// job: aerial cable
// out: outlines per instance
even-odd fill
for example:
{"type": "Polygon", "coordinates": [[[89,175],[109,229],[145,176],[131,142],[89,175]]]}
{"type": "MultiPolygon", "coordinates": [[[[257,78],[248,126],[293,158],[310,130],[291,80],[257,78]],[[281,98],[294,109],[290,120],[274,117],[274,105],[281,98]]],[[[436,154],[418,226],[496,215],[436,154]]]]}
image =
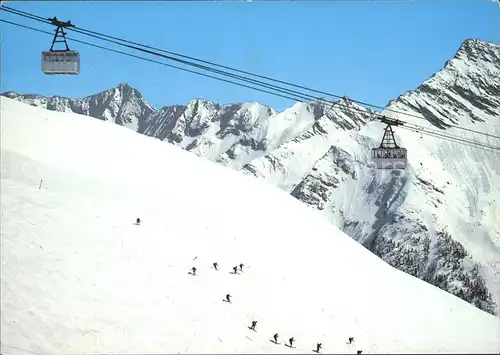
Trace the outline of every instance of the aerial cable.
{"type": "MultiPolygon", "coordinates": [[[[183,71],[193,73],[202,76],[207,77],[226,82],[236,85],[267,93],[278,96],[295,101],[301,101],[296,98],[283,95],[269,91],[236,82],[231,81],[226,79],[214,76],[184,68],[172,65],[162,62],[132,54],[121,51],[80,40],[68,37],[66,37],[67,39],[93,47],[124,55],[131,57],[162,65],[183,71]]],[[[0,22],[6,23],[41,33],[47,34],[53,36],[50,32],[24,25],[1,19],[0,18],[0,22]]]]}
{"type": "MultiPolygon", "coordinates": [[[[420,125],[414,124],[410,122],[400,121],[403,122],[406,127],[410,127],[428,133],[437,134],[455,137],[461,139],[463,139],[473,141],[470,138],[458,136],[455,136],[448,131],[444,131],[438,130],[420,125]]],[[[483,144],[483,142],[480,143],[483,144]]]]}
{"type": "MultiPolygon", "coordinates": [[[[76,42],[121,54],[159,64],[181,70],[222,81],[249,88],[255,90],[265,92],[274,95],[297,101],[301,101],[296,97],[290,97],[247,85],[242,84],[221,78],[213,76],[187,69],[179,67],[131,54],[83,41],[75,39],[67,38],[76,42]]],[[[485,146],[484,144],[470,140],[465,140],[461,137],[455,137],[442,131],[431,130],[425,127],[407,123],[401,120],[405,124],[415,126],[411,130],[439,138],[457,141],[470,144],[474,144],[479,147],[499,150],[497,148],[490,146],[485,146]]],[[[4,20],[0,20],[0,21],[46,34],[53,35],[49,32],[19,24],[4,20]]],[[[347,107],[348,110],[357,108],[347,107]]],[[[363,111],[363,113],[371,113],[368,111],[363,111]]],[[[334,103],[333,106],[340,104],[338,103],[334,103]]]]}
{"type": "MultiPolygon", "coordinates": [[[[443,124],[449,127],[447,128],[454,128],[467,131],[478,134],[488,136],[488,137],[500,139],[500,136],[494,135],[489,133],[483,132],[468,128],[459,126],[459,125],[447,123],[443,124]]],[[[384,109],[384,111],[392,112],[408,116],[409,117],[419,118],[429,122],[431,122],[424,117],[424,116],[412,114],[407,112],[390,109],[384,109]]],[[[440,130],[441,132],[445,130],[440,130]]]]}
{"type": "MultiPolygon", "coordinates": [[[[125,47],[161,57],[187,65],[199,68],[208,71],[231,77],[239,80],[255,84],[282,92],[282,93],[298,95],[302,99],[297,101],[318,101],[318,97],[309,94],[305,94],[295,90],[280,87],[257,80],[249,78],[239,75],[212,68],[206,66],[170,56],[164,55],[158,53],[144,48],[158,49],[149,46],[107,35],[92,31],[80,29],[75,26],[75,27],[67,29],[81,34],[119,45],[125,47]],[[118,41],[134,44],[132,45],[116,42],[118,41]],[[111,40],[107,38],[113,38],[111,40]]],[[[21,11],[13,9],[17,12],[12,12],[10,8],[6,8],[6,11],[25,17],[49,24],[52,24],[41,17],[33,18],[35,16],[30,14],[26,15],[23,11],[23,14],[17,13],[21,11]]],[[[176,53],[163,50],[158,50],[163,52],[172,53],[175,55],[189,58],[193,58],[176,53]]],[[[331,105],[333,102],[323,100],[331,105]]],[[[202,62],[211,63],[206,61],[198,60],[202,62]]],[[[217,66],[224,67],[224,66],[217,65],[217,66]]]]}
{"type": "MultiPolygon", "coordinates": [[[[95,38],[122,46],[158,56],[202,69],[235,78],[243,81],[248,82],[269,88],[287,94],[286,98],[292,99],[287,95],[292,95],[294,101],[303,101],[308,102],[312,100],[326,105],[337,106],[345,106],[347,110],[360,112],[363,114],[371,114],[377,117],[383,115],[364,108],[352,107],[342,103],[328,101],[306,94],[290,89],[285,89],[274,85],[270,85],[254,79],[247,78],[234,74],[211,68],[198,64],[172,57],[159,54],[149,50],[147,50],[126,44],[119,43],[114,40],[110,40],[102,37],[108,37],[117,38],[112,36],[102,35],[97,35],[85,33],[88,30],[83,30],[74,28],[70,28],[70,30],[95,38]]],[[[47,22],[46,20],[38,16],[40,22],[47,22]]],[[[34,16],[34,15],[29,14],[30,18],[34,16]]],[[[269,93],[267,90],[263,92],[269,93]]],[[[121,39],[117,40],[126,41],[121,39]]],[[[21,16],[25,16],[23,13],[21,16]]],[[[282,95],[277,95],[282,97],[282,95]]]]}
{"type": "MultiPolygon", "coordinates": [[[[215,69],[205,66],[169,56],[167,56],[148,50],[125,44],[119,43],[113,40],[109,40],[99,35],[93,35],[86,33],[80,29],[68,28],[68,29],[85,35],[125,47],[161,57],[205,70],[234,78],[242,81],[247,82],[268,88],[290,95],[290,94],[295,97],[291,100],[307,102],[313,101],[323,103],[330,105],[342,105],[351,110],[355,110],[364,113],[374,113],[369,110],[362,108],[349,107],[340,103],[338,103],[327,101],[311,95],[302,93],[295,90],[283,88],[275,85],[269,84],[253,79],[215,69]]],[[[36,20],[38,21],[48,23],[44,20],[36,20]]],[[[286,98],[291,99],[288,95],[286,98]]],[[[268,91],[263,91],[268,93],[268,91]]],[[[25,17],[24,15],[20,15],[25,17]]]]}
{"type": "MultiPolygon", "coordinates": [[[[500,147],[498,147],[487,145],[477,142],[473,141],[463,140],[457,137],[448,136],[444,136],[439,134],[433,133],[425,133],[425,135],[432,137],[450,141],[458,144],[462,144],[470,146],[478,149],[482,149],[487,150],[491,152],[498,153],[500,154],[500,147]]],[[[414,128],[402,126],[398,128],[400,128],[414,132],[419,133],[423,133],[419,130],[414,128]]]]}
{"type": "Polygon", "coordinates": [[[477,146],[478,147],[487,148],[500,153],[500,146],[494,146],[486,143],[480,142],[464,137],[456,136],[445,131],[437,130],[407,122],[400,120],[396,120],[392,118],[384,117],[380,121],[389,125],[397,125],[398,127],[425,135],[443,139],[451,140],[453,141],[477,146]]]}
{"type": "MultiPolygon", "coordinates": [[[[105,35],[99,35],[89,34],[80,29],[74,28],[68,28],[68,30],[72,30],[78,33],[95,38],[112,43],[132,49],[140,51],[167,59],[204,70],[223,75],[267,88],[275,90],[282,93],[290,95],[291,94],[295,96],[294,98],[286,97],[295,101],[318,101],[317,97],[307,94],[301,93],[297,91],[279,87],[275,85],[265,83],[261,81],[244,77],[239,75],[225,72],[221,70],[215,69],[199,64],[194,63],[184,60],[161,54],[145,49],[139,47],[121,43],[114,40],[104,39],[105,35]],[[301,99],[297,99],[298,96],[301,99]]],[[[332,104],[332,101],[327,103],[332,104]]],[[[37,21],[46,22],[41,20],[37,21]]]]}
{"type": "Polygon", "coordinates": [[[432,137],[453,141],[466,144],[473,145],[483,148],[487,148],[500,153],[500,147],[487,144],[468,139],[465,139],[461,137],[451,135],[447,135],[437,132],[428,132],[417,128],[401,126],[400,128],[413,131],[413,132],[420,133],[424,136],[426,135],[432,137]]]}
{"type": "MultiPolygon", "coordinates": [[[[183,68],[156,61],[142,57],[100,46],[73,38],[72,40],[91,46],[121,54],[163,65],[184,71],[230,83],[240,86],[267,93],[296,101],[301,101],[304,97],[300,99],[295,95],[287,96],[265,90],[251,86],[235,82],[228,80],[183,68]]],[[[485,146],[484,144],[470,140],[465,140],[461,137],[455,137],[444,132],[435,130],[409,123],[404,122],[405,124],[417,127],[414,131],[422,131],[426,134],[441,138],[455,139],[461,142],[466,142],[470,144],[475,144],[481,147],[487,147],[491,149],[499,149],[492,146],[485,146]]],[[[328,102],[328,104],[332,104],[332,106],[345,106],[347,110],[353,110],[360,111],[365,114],[372,114],[384,117],[384,116],[366,109],[361,110],[355,107],[351,107],[340,103],[334,103],[328,102]]],[[[0,20],[0,21],[39,32],[52,35],[52,33],[4,20],[0,20]]],[[[217,71],[223,74],[225,72],[217,71]]]]}
{"type": "MultiPolygon", "coordinates": [[[[114,49],[102,46],[73,38],[67,36],[66,38],[78,43],[81,43],[89,46],[124,55],[135,58],[144,60],[153,63],[164,65],[164,66],[195,74],[214,79],[222,81],[254,90],[259,91],[273,95],[283,97],[283,98],[295,101],[301,101],[296,98],[279,94],[269,91],[232,81],[221,78],[203,73],[169,64],[155,60],[138,56],[138,55],[128,53],[114,49]]],[[[45,31],[32,27],[5,20],[0,19],[0,22],[4,22],[12,25],[32,30],[36,32],[43,33],[53,36],[53,34],[47,31],[45,31]]]]}
{"type": "MultiPolygon", "coordinates": [[[[466,137],[456,136],[444,130],[438,130],[420,125],[415,124],[413,123],[405,122],[405,126],[407,127],[411,127],[426,133],[432,134],[436,134],[441,136],[445,136],[452,137],[457,139],[466,140],[470,142],[472,142],[480,144],[487,144],[489,143],[479,142],[466,137]]],[[[490,146],[493,147],[495,146],[490,146]]]]}
{"type": "MultiPolygon", "coordinates": [[[[324,94],[338,98],[343,98],[342,96],[331,94],[297,85],[287,82],[228,67],[211,62],[169,51],[141,44],[136,42],[130,41],[93,31],[77,28],[71,28],[68,30],[73,30],[82,34],[120,45],[124,46],[158,56],[162,56],[155,52],[147,51],[134,47],[117,43],[116,40],[132,44],[146,48],[152,49],[186,58],[235,71],[277,82],[283,83],[287,85],[302,88],[311,91],[324,94]],[[101,37],[113,38],[113,41],[111,41],[101,37]]],[[[273,89],[283,93],[300,95],[302,99],[296,101],[302,101],[305,97],[318,102],[323,101],[330,103],[332,101],[326,101],[311,95],[265,83],[257,80],[251,79],[193,63],[168,56],[163,56],[168,59],[209,71],[232,77],[247,82],[257,84],[264,87],[273,89]]],[[[374,105],[349,98],[349,100],[366,106],[370,106],[382,109],[389,112],[394,112],[417,118],[426,119],[422,116],[416,115],[406,112],[389,109],[380,106],[374,105]]],[[[10,12],[15,11],[18,15],[31,18],[46,23],[51,23],[40,16],[32,14],[19,10],[4,7],[6,11],[10,12]]],[[[448,126],[495,138],[500,138],[500,136],[496,136],[491,134],[470,129],[447,123],[448,126]]],[[[356,109],[366,114],[366,110],[360,110],[354,107],[350,107],[350,109],[356,109]]]]}
{"type": "MultiPolygon", "coordinates": [[[[470,141],[474,143],[483,144],[482,142],[478,142],[464,137],[456,136],[452,134],[447,131],[442,130],[438,130],[420,125],[404,121],[397,119],[401,123],[399,127],[411,128],[412,131],[421,133],[422,134],[434,135],[434,136],[438,135],[441,137],[447,137],[461,140],[465,139],[470,141]]],[[[376,119],[380,119],[384,124],[384,119],[386,118],[390,120],[394,119],[384,116],[380,117],[382,118],[375,117],[370,120],[371,121],[376,119]]]]}
{"type": "Polygon", "coordinates": [[[11,13],[38,21],[48,23],[46,24],[51,24],[50,20],[37,15],[28,13],[21,10],[16,9],[7,7],[3,5],[0,9],[11,13]]]}
{"type": "MultiPolygon", "coordinates": [[[[184,68],[176,66],[170,65],[166,63],[149,59],[135,55],[101,46],[91,43],[68,37],[65,38],[84,44],[106,50],[125,55],[152,62],[184,71],[189,72],[203,76],[226,82],[230,83],[255,90],[267,93],[278,96],[295,101],[303,101],[304,97],[300,98],[297,96],[287,96],[279,94],[273,92],[250,86],[231,81],[218,77],[209,75],[191,70],[184,68]]],[[[0,19],[0,21],[13,25],[31,30],[41,33],[52,35],[52,33],[24,25],[5,20],[0,19]]],[[[328,104],[332,104],[330,101],[328,104]]]]}
{"type": "MultiPolygon", "coordinates": [[[[197,58],[166,50],[146,45],[101,33],[76,27],[68,29],[93,37],[91,35],[110,38],[114,40],[150,49],[203,63],[260,78],[313,92],[340,99],[346,97],[310,88],[288,82],[238,69],[233,68],[197,58]]],[[[398,110],[391,109],[381,106],[349,98],[350,101],[357,103],[361,105],[380,109],[388,112],[392,112],[412,117],[427,120],[422,115],[418,115],[398,110]]],[[[3,9],[21,16],[29,17],[33,19],[47,23],[43,17],[7,7],[4,6],[3,9]]],[[[478,134],[480,134],[494,138],[500,139],[500,136],[490,134],[452,124],[445,123],[446,125],[478,134]]],[[[246,78],[229,73],[224,73],[222,70],[223,75],[227,75],[247,82],[261,84],[265,87],[271,88],[271,85],[252,79],[246,78]]],[[[279,88],[277,91],[307,96],[312,100],[318,101],[317,97],[307,94],[301,93],[297,91],[284,88],[279,88]]],[[[210,71],[217,72],[204,66],[197,66],[196,64],[182,61],[177,58],[168,57],[167,59],[178,61],[188,65],[196,66],[196,67],[210,71]]],[[[158,55],[157,53],[147,52],[154,55],[158,55]]],[[[95,37],[104,40],[103,38],[95,37]]],[[[118,43],[111,41],[113,43],[118,44],[118,43]]],[[[141,50],[137,48],[132,49],[141,50]]]]}
{"type": "MultiPolygon", "coordinates": [[[[184,58],[211,65],[248,75],[249,75],[272,81],[302,89],[341,99],[345,96],[331,94],[317,90],[298,85],[261,75],[260,75],[246,71],[233,68],[197,58],[166,50],[146,45],[97,32],[76,27],[71,30],[88,35],[92,34],[98,36],[110,38],[114,40],[134,45],[177,56],[184,58]]],[[[46,22],[44,18],[20,10],[4,7],[6,11],[12,10],[16,12],[17,15],[23,16],[38,17],[35,20],[46,22]]],[[[364,106],[375,106],[368,103],[362,103],[364,106]]],[[[350,100],[354,102],[361,103],[356,100],[350,100]]],[[[381,108],[380,106],[376,106],[376,108],[381,108]]]]}

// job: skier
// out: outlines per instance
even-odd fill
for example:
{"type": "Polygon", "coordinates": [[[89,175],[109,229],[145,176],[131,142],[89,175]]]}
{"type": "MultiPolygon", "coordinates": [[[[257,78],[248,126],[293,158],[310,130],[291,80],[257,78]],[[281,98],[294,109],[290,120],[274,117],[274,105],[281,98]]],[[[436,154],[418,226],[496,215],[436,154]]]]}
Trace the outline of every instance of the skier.
{"type": "Polygon", "coordinates": [[[322,347],[322,343],[317,343],[317,345],[316,352],[319,353],[319,352],[322,347]]]}
{"type": "Polygon", "coordinates": [[[215,269],[216,271],[217,269],[217,267],[218,265],[216,261],[214,264],[213,262],[213,265],[215,269]]]}
{"type": "Polygon", "coordinates": [[[139,225],[140,225],[141,221],[141,219],[139,218],[136,219],[136,224],[139,225]]]}
{"type": "Polygon", "coordinates": [[[279,335],[277,332],[276,335],[275,333],[273,337],[275,342],[276,344],[278,342],[277,338],[278,340],[279,335]]]}
{"type": "Polygon", "coordinates": [[[294,338],[295,337],[291,337],[289,340],[290,346],[290,348],[293,346],[294,338]]]}
{"type": "Polygon", "coordinates": [[[357,350],[357,353],[358,355],[362,353],[362,350],[357,350]]]}
{"type": "Polygon", "coordinates": [[[249,327],[251,330],[255,330],[255,327],[257,323],[257,321],[252,321],[252,323],[251,327],[249,327]]]}
{"type": "Polygon", "coordinates": [[[354,339],[353,337],[349,337],[348,340],[349,344],[353,344],[351,343],[355,340],[354,339]]]}
{"type": "Polygon", "coordinates": [[[231,303],[231,299],[230,301],[231,295],[229,294],[227,294],[226,297],[227,302],[230,303],[231,303]]]}
{"type": "Polygon", "coordinates": [[[194,275],[195,277],[196,273],[196,268],[194,267],[192,267],[191,272],[192,270],[192,275],[194,275]]]}
{"type": "Polygon", "coordinates": [[[234,266],[233,268],[234,274],[237,274],[237,266],[234,266]]]}
{"type": "Polygon", "coordinates": [[[244,265],[242,262],[239,266],[240,266],[240,267],[241,272],[244,265]]]}

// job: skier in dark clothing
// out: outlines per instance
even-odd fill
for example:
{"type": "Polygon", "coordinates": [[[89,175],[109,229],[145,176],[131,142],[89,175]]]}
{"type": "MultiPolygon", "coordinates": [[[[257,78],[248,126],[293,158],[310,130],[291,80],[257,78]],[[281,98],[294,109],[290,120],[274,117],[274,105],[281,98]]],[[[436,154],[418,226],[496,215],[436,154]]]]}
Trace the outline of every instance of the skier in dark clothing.
{"type": "Polygon", "coordinates": [[[195,277],[196,273],[196,268],[194,267],[192,267],[191,272],[192,270],[192,275],[194,275],[195,277]]]}
{"type": "Polygon", "coordinates": [[[317,343],[317,345],[316,352],[319,353],[319,352],[322,347],[322,343],[317,343]]]}
{"type": "Polygon", "coordinates": [[[217,269],[217,267],[218,265],[216,261],[214,264],[213,262],[213,265],[215,269],[216,271],[217,269]]]}
{"type": "Polygon", "coordinates": [[[362,350],[357,350],[357,353],[358,355],[362,353],[362,350]]]}
{"type": "Polygon", "coordinates": [[[291,348],[293,346],[294,338],[295,337],[291,337],[289,340],[290,346],[291,348]]]}
{"type": "Polygon", "coordinates": [[[139,225],[140,225],[141,221],[141,219],[139,218],[136,219],[136,224],[139,225]]]}
{"type": "Polygon", "coordinates": [[[251,330],[255,330],[255,327],[257,323],[257,321],[252,321],[252,324],[250,328],[251,330]]]}
{"type": "Polygon", "coordinates": [[[348,340],[349,344],[353,344],[351,343],[355,340],[354,339],[353,337],[349,337],[348,340]]]}
{"type": "Polygon", "coordinates": [[[240,267],[241,272],[244,265],[242,262],[239,266],[240,266],[240,267]]]}
{"type": "Polygon", "coordinates": [[[231,295],[229,294],[227,294],[226,297],[227,302],[230,303],[231,303],[231,299],[230,301],[231,295]]]}
{"type": "Polygon", "coordinates": [[[277,340],[279,336],[277,332],[276,335],[275,333],[273,337],[275,342],[276,343],[279,341],[277,340]]]}
{"type": "Polygon", "coordinates": [[[237,274],[237,266],[234,266],[233,268],[234,274],[237,274]]]}

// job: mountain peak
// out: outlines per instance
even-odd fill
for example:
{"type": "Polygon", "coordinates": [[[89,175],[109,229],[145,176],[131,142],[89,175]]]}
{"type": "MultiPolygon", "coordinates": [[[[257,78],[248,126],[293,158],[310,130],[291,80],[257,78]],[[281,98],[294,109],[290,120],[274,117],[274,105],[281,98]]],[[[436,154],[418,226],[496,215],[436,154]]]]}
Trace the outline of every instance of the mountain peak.
{"type": "Polygon", "coordinates": [[[469,60],[474,62],[483,61],[491,62],[494,64],[500,62],[500,45],[490,42],[478,39],[472,38],[468,38],[462,43],[455,56],[456,59],[469,60]]]}
{"type": "MultiPolygon", "coordinates": [[[[116,87],[108,89],[109,90],[104,90],[104,92],[116,92],[121,93],[124,98],[130,97],[134,97],[138,99],[143,99],[143,97],[139,90],[136,89],[132,87],[128,84],[128,83],[124,82],[123,83],[119,83],[116,87]]],[[[101,93],[103,92],[96,94],[97,95],[103,94],[101,93]]]]}
{"type": "Polygon", "coordinates": [[[486,122],[491,117],[500,115],[500,80],[500,45],[479,39],[470,38],[463,41],[453,58],[447,61],[441,71],[435,73],[415,90],[410,90],[399,96],[396,100],[392,100],[387,107],[396,110],[410,111],[414,114],[419,114],[434,125],[440,128],[444,128],[459,124],[467,124],[477,122],[486,122]],[[433,103],[429,101],[429,96],[433,96],[433,103]]]}
{"type": "Polygon", "coordinates": [[[117,88],[122,89],[132,88],[127,84],[129,83],[123,82],[121,84],[120,82],[117,86],[117,88]]]}
{"type": "Polygon", "coordinates": [[[483,40],[476,38],[470,38],[466,39],[462,42],[461,47],[467,48],[478,47],[487,47],[491,45],[495,45],[494,43],[483,40]]]}

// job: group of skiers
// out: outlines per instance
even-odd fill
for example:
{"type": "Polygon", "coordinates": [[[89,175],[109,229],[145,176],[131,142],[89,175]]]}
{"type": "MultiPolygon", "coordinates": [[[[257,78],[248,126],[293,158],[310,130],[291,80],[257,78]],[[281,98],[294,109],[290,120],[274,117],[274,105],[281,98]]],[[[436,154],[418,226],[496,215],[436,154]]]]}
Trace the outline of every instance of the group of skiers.
{"type": "MultiPolygon", "coordinates": [[[[243,272],[244,263],[240,263],[239,265],[235,266],[232,268],[233,270],[232,274],[237,274],[238,272],[238,268],[239,266],[239,271],[243,272]]],[[[190,274],[194,276],[196,276],[196,267],[192,267],[190,272],[187,273],[190,274]]],[[[218,264],[219,263],[215,262],[212,264],[215,270],[218,271],[218,264]]]]}
{"type": "MultiPolygon", "coordinates": [[[[244,263],[241,263],[238,265],[233,267],[233,271],[232,274],[237,274],[238,272],[238,266],[240,271],[243,272],[244,263]]],[[[192,267],[190,272],[187,273],[190,274],[194,276],[196,276],[197,267],[192,267]]],[[[225,299],[222,300],[225,302],[231,303],[231,296],[230,294],[226,294],[225,299]]],[[[219,263],[215,262],[212,264],[214,269],[217,271],[218,269],[218,264],[219,263]]]]}
{"type": "MultiPolygon", "coordinates": [[[[244,264],[240,262],[240,264],[232,268],[233,270],[232,274],[238,274],[238,266],[239,266],[239,271],[243,272],[243,268],[244,264]]],[[[254,320],[248,328],[251,330],[256,331],[255,328],[258,322],[254,320]]],[[[284,344],[292,348],[295,341],[294,337],[288,338],[289,345],[284,344]]],[[[317,343],[314,352],[319,353],[322,347],[322,343],[317,343]]],[[[231,295],[227,293],[224,300],[222,301],[226,302],[231,303],[231,295]]],[[[274,343],[278,345],[278,340],[279,334],[276,333],[273,335],[274,343]]],[[[187,273],[196,276],[196,271],[197,271],[196,267],[192,267],[190,272],[187,273]]],[[[348,337],[348,344],[352,344],[355,338],[352,337],[348,337]]],[[[214,262],[212,265],[215,270],[218,271],[218,263],[214,262]]],[[[141,219],[137,217],[135,225],[141,225],[141,219]]],[[[362,354],[362,350],[357,350],[358,355],[362,354]]]]}
{"type": "MultiPolygon", "coordinates": [[[[288,339],[289,345],[284,344],[289,347],[292,348],[295,341],[294,337],[292,337],[288,339]]],[[[317,343],[314,352],[319,353],[322,348],[322,343],[317,343]]],[[[257,321],[252,321],[252,324],[248,328],[255,331],[255,328],[257,324],[257,321]]],[[[275,333],[273,336],[274,341],[272,341],[276,344],[278,344],[278,340],[279,334],[275,333]]],[[[348,344],[352,344],[354,340],[353,336],[348,338],[348,344]]],[[[362,353],[362,350],[357,350],[358,355],[362,353]]]]}
{"type": "MultiPolygon", "coordinates": [[[[234,265],[232,274],[238,274],[238,267],[239,265],[239,271],[243,272],[243,268],[244,264],[242,263],[235,267],[234,265]]],[[[295,341],[294,336],[288,339],[289,345],[285,344],[285,346],[292,348],[295,341]]],[[[251,330],[256,331],[255,328],[258,322],[254,320],[248,328],[251,330]]],[[[223,301],[231,304],[231,295],[227,293],[223,301]]],[[[314,352],[319,353],[322,347],[322,343],[317,343],[314,352]]],[[[196,267],[192,267],[190,272],[187,272],[195,277],[197,271],[196,267]]],[[[273,334],[274,343],[278,345],[278,340],[279,334],[277,333],[273,334]]],[[[212,263],[213,267],[217,272],[219,266],[217,262],[212,263]]],[[[348,344],[352,344],[355,338],[352,337],[348,337],[348,344]]],[[[357,354],[360,355],[362,352],[362,350],[357,350],[357,354]]]]}

